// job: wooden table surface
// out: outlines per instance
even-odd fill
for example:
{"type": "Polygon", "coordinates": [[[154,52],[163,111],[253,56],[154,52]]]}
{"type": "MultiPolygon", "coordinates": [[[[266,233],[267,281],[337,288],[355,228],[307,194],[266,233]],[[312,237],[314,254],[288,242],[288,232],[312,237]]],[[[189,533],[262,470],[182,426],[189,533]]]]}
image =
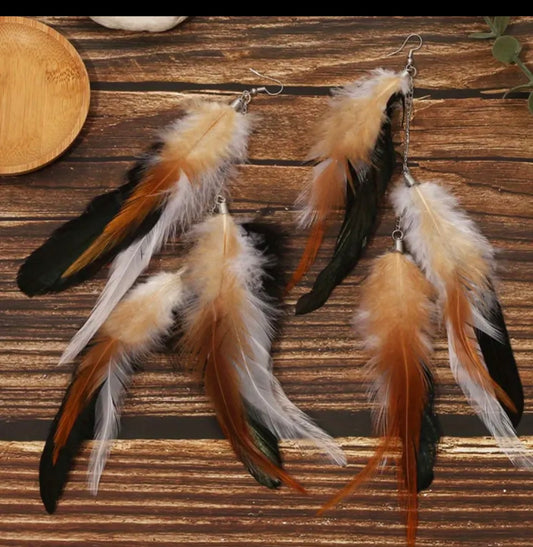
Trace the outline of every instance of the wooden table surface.
{"type": "MultiPolygon", "coordinates": [[[[346,450],[350,465],[340,469],[324,463],[312,449],[282,443],[287,467],[312,493],[308,496],[262,488],[242,469],[220,434],[202,389],[173,366],[168,355],[157,355],[136,378],[125,405],[121,439],[115,443],[96,499],[84,487],[88,451],[84,450],[55,516],[46,515],[38,494],[38,463],[43,441],[69,381],[70,367],[56,367],[59,354],[90,312],[107,272],[65,293],[28,299],[16,289],[15,278],[19,263],[60,224],[78,214],[93,196],[119,185],[125,172],[190,95],[232,99],[244,88],[268,83],[249,72],[249,67],[284,81],[285,93],[276,97],[257,96],[249,109],[261,118],[250,140],[250,162],[239,167],[239,180],[232,190],[234,214],[284,226],[289,232],[289,266],[294,267],[305,236],[292,230],[294,200],[311,169],[302,162],[310,146],[313,121],[326,109],[328,89],[354,80],[373,67],[403,68],[406,54],[388,57],[411,31],[422,34],[425,44],[415,57],[418,70],[416,111],[412,131],[411,164],[417,178],[439,180],[452,190],[498,250],[500,294],[525,390],[526,410],[519,432],[533,451],[532,230],[532,126],[524,95],[503,100],[501,91],[522,81],[517,67],[505,67],[491,57],[489,42],[469,39],[468,34],[485,28],[480,17],[196,17],[169,32],[155,35],[106,30],[85,17],[38,17],[65,35],[80,52],[90,74],[92,93],[89,119],[73,147],[55,163],[33,174],[1,178],[0,235],[0,546],[74,545],[177,546],[402,546],[405,533],[395,494],[395,477],[390,470],[324,517],[315,517],[315,510],[365,463],[373,447],[360,341],[351,333],[350,322],[370,260],[387,248],[394,221],[390,207],[385,205],[379,230],[360,264],[322,309],[303,317],[293,317],[294,304],[326,261],[335,239],[332,231],[312,273],[287,299],[284,333],[274,346],[275,371],[290,398],[339,439],[346,450]]],[[[533,473],[517,470],[501,455],[453,381],[447,362],[445,341],[441,333],[436,341],[434,367],[438,380],[437,406],[445,429],[432,488],[421,495],[419,546],[529,546],[533,544],[533,473]]],[[[525,60],[533,62],[533,17],[515,17],[509,31],[530,47],[525,60]]],[[[152,270],[176,265],[176,246],[171,245],[153,260],[152,270]]]]}

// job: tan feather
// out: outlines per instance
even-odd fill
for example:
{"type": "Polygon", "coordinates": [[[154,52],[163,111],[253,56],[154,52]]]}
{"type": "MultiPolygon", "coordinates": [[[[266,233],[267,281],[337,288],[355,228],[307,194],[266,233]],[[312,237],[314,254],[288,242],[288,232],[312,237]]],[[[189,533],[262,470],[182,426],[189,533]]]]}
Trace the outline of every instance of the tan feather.
{"type": "Polygon", "coordinates": [[[180,131],[168,131],[158,161],[146,171],[145,175],[132,194],[126,201],[119,212],[107,225],[102,233],[62,275],[63,279],[79,271],[102,255],[109,249],[126,238],[128,234],[135,232],[151,212],[161,206],[165,200],[169,191],[173,188],[183,172],[193,184],[198,174],[213,167],[227,147],[234,133],[237,113],[229,104],[202,101],[197,103],[193,108],[196,123],[184,127],[180,126],[180,131]]]}
{"type": "Polygon", "coordinates": [[[322,508],[321,513],[335,505],[373,476],[385,457],[391,456],[396,460],[399,480],[400,500],[407,513],[407,545],[414,546],[418,519],[417,470],[416,455],[419,449],[422,414],[428,399],[428,386],[424,368],[429,365],[431,354],[429,335],[433,316],[433,289],[422,273],[407,256],[397,252],[390,252],[377,259],[369,276],[362,287],[362,296],[358,317],[360,329],[365,338],[365,343],[371,357],[367,365],[367,373],[374,383],[375,401],[378,407],[375,429],[382,437],[375,453],[362,471],[322,508]]]}
{"type": "Polygon", "coordinates": [[[246,303],[246,292],[240,277],[238,258],[242,250],[237,227],[229,214],[219,214],[202,224],[197,242],[189,254],[187,276],[189,283],[197,289],[195,302],[185,315],[184,336],[181,340],[185,362],[203,378],[206,390],[214,406],[219,423],[237,455],[245,462],[251,462],[267,474],[279,479],[289,486],[301,492],[305,491],[301,485],[281,468],[270,461],[256,446],[247,422],[238,371],[239,367],[244,371],[245,365],[243,361],[250,352],[247,325],[243,322],[246,315],[241,312],[246,303]]]}
{"type": "Polygon", "coordinates": [[[343,208],[346,203],[347,185],[351,185],[355,194],[355,182],[351,174],[350,165],[357,171],[367,169],[371,162],[371,158],[383,125],[387,118],[387,104],[394,94],[407,92],[408,81],[406,74],[380,70],[371,73],[370,77],[345,87],[338,92],[331,101],[331,107],[318,126],[315,144],[308,157],[317,163],[311,181],[300,195],[296,203],[301,209],[299,220],[300,225],[311,229],[303,255],[286,289],[291,290],[303,277],[315,260],[322,241],[326,221],[333,212],[343,208]]]}

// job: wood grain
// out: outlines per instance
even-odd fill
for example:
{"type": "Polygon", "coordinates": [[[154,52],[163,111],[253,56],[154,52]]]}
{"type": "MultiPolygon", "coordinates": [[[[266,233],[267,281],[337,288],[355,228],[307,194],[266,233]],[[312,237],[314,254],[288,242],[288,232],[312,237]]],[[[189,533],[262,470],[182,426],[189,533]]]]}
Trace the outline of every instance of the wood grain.
{"type": "MultiPolygon", "coordinates": [[[[326,465],[310,447],[285,444],[283,450],[287,469],[302,481],[309,490],[309,496],[296,494],[283,487],[275,492],[258,486],[234,459],[225,441],[125,441],[116,443],[95,499],[86,489],[87,449],[81,456],[57,513],[53,516],[46,515],[38,500],[37,466],[42,443],[0,443],[3,464],[0,470],[0,546],[90,545],[95,546],[119,545],[142,546],[149,544],[191,546],[208,545],[328,546],[352,545],[371,546],[398,546],[403,544],[404,531],[396,499],[394,474],[389,470],[323,517],[315,517],[316,510],[365,463],[375,444],[363,438],[340,439],[350,464],[344,468],[326,465]]],[[[448,547],[483,546],[530,547],[533,533],[531,478],[529,473],[512,469],[506,459],[495,453],[491,442],[478,438],[466,441],[444,438],[433,484],[420,498],[420,526],[417,545],[421,547],[448,547]]],[[[533,448],[532,437],[525,440],[533,448]]]]}
{"type": "Polygon", "coordinates": [[[1,16],[0,21],[0,83],[2,90],[0,105],[0,174],[18,174],[37,169],[54,160],[70,146],[83,126],[89,109],[90,88],[88,75],[82,60],[73,46],[60,34],[50,27],[30,18],[1,16]]]}
{"type": "MultiPolygon", "coordinates": [[[[162,127],[177,117],[191,95],[227,101],[248,86],[261,84],[247,66],[282,79],[286,87],[281,97],[257,96],[249,110],[259,117],[250,142],[250,162],[240,166],[232,188],[232,210],[237,217],[252,217],[280,226],[287,234],[287,272],[296,265],[306,234],[295,232],[293,202],[311,172],[303,160],[312,142],[314,121],[326,108],[329,87],[347,83],[374,67],[402,68],[406,56],[386,57],[411,32],[421,32],[426,44],[415,56],[418,70],[415,117],[413,121],[411,167],[419,179],[440,181],[456,195],[498,251],[499,291],[524,386],[527,408],[519,431],[533,449],[533,289],[531,120],[522,94],[503,101],[501,91],[521,81],[516,67],[505,67],[491,58],[490,43],[470,40],[468,34],[484,27],[477,17],[194,17],[169,32],[155,35],[105,30],[84,17],[39,17],[69,38],[81,54],[91,78],[92,103],[85,127],[63,159],[41,171],[1,180],[0,246],[0,545],[191,545],[334,546],[339,545],[402,546],[403,532],[390,473],[324,519],[315,518],[312,511],[366,461],[373,445],[361,347],[350,326],[359,295],[359,286],[373,258],[388,248],[394,220],[389,204],[383,206],[378,231],[357,268],[334,293],[326,306],[308,316],[294,317],[294,302],[308,287],[333,250],[336,226],[332,226],[313,271],[286,301],[283,330],[274,347],[275,371],[290,398],[342,440],[351,462],[346,470],[325,466],[315,454],[286,445],[287,466],[313,490],[312,499],[260,489],[244,472],[223,441],[201,388],[182,372],[171,354],[156,355],[137,376],[125,404],[122,437],[111,455],[99,497],[94,501],[85,490],[85,450],[56,517],[46,516],[37,496],[37,468],[42,442],[67,386],[72,367],[55,365],[65,345],[87,317],[105,281],[106,272],[62,294],[27,299],[15,286],[16,272],[23,259],[59,225],[81,212],[91,197],[119,185],[125,173],[162,127]]],[[[529,546],[533,541],[533,477],[515,469],[497,451],[452,378],[447,361],[446,343],[441,331],[436,340],[434,367],[438,381],[437,403],[446,437],[442,445],[435,484],[422,498],[419,546],[529,546]]],[[[525,44],[526,60],[532,61],[533,17],[515,17],[509,30],[525,44]]],[[[149,271],[179,267],[182,248],[175,241],[154,259],[149,271]]]]}

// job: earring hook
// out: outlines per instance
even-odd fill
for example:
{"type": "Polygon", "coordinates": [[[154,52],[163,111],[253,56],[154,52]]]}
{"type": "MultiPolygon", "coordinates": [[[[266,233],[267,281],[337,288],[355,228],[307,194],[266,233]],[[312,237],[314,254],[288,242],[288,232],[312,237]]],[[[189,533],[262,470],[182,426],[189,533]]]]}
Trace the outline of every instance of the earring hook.
{"type": "Polygon", "coordinates": [[[416,33],[412,33],[407,36],[400,47],[396,50],[393,52],[385,56],[389,57],[392,56],[402,51],[408,42],[412,37],[416,38],[420,41],[419,42],[418,46],[414,47],[409,50],[408,57],[412,57],[413,52],[418,50],[422,47],[423,43],[423,39],[420,35],[416,33]]]}
{"type": "Polygon", "coordinates": [[[260,77],[274,82],[279,85],[279,89],[274,92],[270,91],[267,87],[256,88],[256,92],[264,92],[271,96],[275,96],[280,94],[283,92],[284,86],[281,81],[275,78],[262,74],[254,69],[252,68],[248,68],[251,72],[260,77]]]}

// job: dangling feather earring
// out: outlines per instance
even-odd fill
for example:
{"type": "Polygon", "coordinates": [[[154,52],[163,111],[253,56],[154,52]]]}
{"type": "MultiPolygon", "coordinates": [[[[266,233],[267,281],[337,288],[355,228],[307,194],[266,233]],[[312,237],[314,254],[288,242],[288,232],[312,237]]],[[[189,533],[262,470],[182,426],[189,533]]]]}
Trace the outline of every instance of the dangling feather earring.
{"type": "MultiPolygon", "coordinates": [[[[533,462],[515,433],[523,411],[524,402],[521,382],[500,305],[494,287],[494,250],[477,226],[459,206],[456,199],[442,187],[432,182],[420,183],[413,178],[408,167],[409,131],[412,106],[412,93],[407,102],[403,172],[403,183],[396,187],[392,194],[393,205],[402,227],[409,250],[437,291],[439,308],[446,328],[451,371],[469,402],[506,455],[519,467],[533,467],[533,462]]],[[[408,66],[413,62],[411,49],[408,66]]]]}
{"type": "Polygon", "coordinates": [[[104,322],[114,307],[148,265],[152,257],[174,233],[183,233],[204,216],[218,194],[225,188],[234,163],[245,161],[251,125],[246,112],[252,97],[259,92],[277,94],[262,87],[246,91],[230,104],[204,101],[197,101],[190,106],[187,113],[164,132],[160,143],[153,147],[153,151],[130,172],[128,183],[114,191],[95,198],[81,216],[59,228],[44,245],[35,251],[20,268],[18,278],[19,288],[30,295],[62,290],[91,276],[105,263],[116,255],[111,265],[109,278],[88,319],[72,339],[60,358],[60,365],[72,361],[86,346],[104,322]]]}
{"type": "MultiPolygon", "coordinates": [[[[523,410],[522,389],[500,306],[495,295],[493,279],[493,249],[474,224],[458,206],[455,199],[434,183],[417,183],[408,168],[408,157],[415,68],[413,63],[414,48],[409,51],[406,69],[409,81],[405,104],[405,134],[402,184],[391,195],[398,220],[393,236],[396,251],[376,259],[368,278],[362,285],[362,298],[357,318],[357,324],[370,354],[367,370],[372,382],[372,391],[376,405],[375,425],[382,438],[374,454],[364,469],[321,509],[320,514],[338,503],[372,476],[388,456],[394,456],[397,468],[400,504],[406,512],[407,546],[415,547],[418,519],[418,492],[430,486],[441,432],[434,408],[434,383],[430,368],[432,327],[442,315],[446,325],[452,371],[468,399],[507,455],[519,467],[531,467],[533,463],[514,432],[523,410]],[[411,256],[403,253],[404,238],[411,256]]],[[[400,51],[411,37],[422,38],[418,35],[409,35],[396,53],[400,51]]]]}
{"type": "Polygon", "coordinates": [[[277,440],[302,438],[312,440],[336,463],[345,464],[344,455],[331,438],[319,428],[287,398],[273,373],[270,353],[274,317],[277,312],[263,288],[268,257],[256,248],[257,236],[236,223],[228,212],[225,201],[222,197],[218,202],[218,213],[193,229],[190,236],[195,243],[186,261],[185,281],[191,294],[184,311],[182,347],[182,359],[202,378],[207,394],[213,404],[219,424],[238,456],[258,482],[271,488],[279,486],[280,481],[298,490],[303,489],[282,467],[277,440]]]}
{"type": "Polygon", "coordinates": [[[54,420],[41,457],[39,477],[41,497],[47,511],[53,513],[61,496],[74,460],[84,441],[94,439],[98,441],[92,449],[89,467],[89,484],[92,492],[96,493],[101,475],[110,449],[110,442],[116,435],[118,430],[122,400],[133,375],[138,360],[156,349],[174,325],[174,314],[182,305],[184,294],[181,271],[174,273],[160,273],[134,288],[115,308],[96,335],[92,345],[75,372],[60,409],[54,420]]]}
{"type": "Polygon", "coordinates": [[[308,313],[322,306],[333,290],[355,267],[375,227],[378,208],[392,174],[395,157],[391,134],[391,117],[394,106],[408,93],[409,79],[407,73],[379,69],[372,72],[367,78],[349,85],[335,92],[329,113],[322,121],[318,131],[318,140],[309,154],[309,159],[316,162],[311,181],[298,198],[297,205],[300,209],[299,226],[311,229],[303,255],[287,287],[288,292],[299,282],[315,260],[330,216],[341,208],[345,209],[344,221],[338,236],[333,256],[329,263],[318,276],[311,291],[300,298],[296,306],[296,314],[308,313]]]}
{"type": "Polygon", "coordinates": [[[407,531],[407,545],[414,546],[418,520],[418,492],[429,487],[433,479],[433,471],[440,434],[440,426],[434,411],[434,381],[429,367],[432,350],[431,326],[435,318],[434,290],[408,254],[403,253],[403,234],[398,230],[394,230],[395,250],[387,253],[376,260],[367,279],[362,285],[362,299],[355,321],[370,357],[367,367],[367,373],[372,383],[372,393],[377,409],[375,413],[375,429],[382,437],[379,446],[365,468],[346,486],[322,508],[320,513],[335,505],[377,472],[379,466],[392,456],[397,468],[400,504],[406,513],[407,531]]]}

